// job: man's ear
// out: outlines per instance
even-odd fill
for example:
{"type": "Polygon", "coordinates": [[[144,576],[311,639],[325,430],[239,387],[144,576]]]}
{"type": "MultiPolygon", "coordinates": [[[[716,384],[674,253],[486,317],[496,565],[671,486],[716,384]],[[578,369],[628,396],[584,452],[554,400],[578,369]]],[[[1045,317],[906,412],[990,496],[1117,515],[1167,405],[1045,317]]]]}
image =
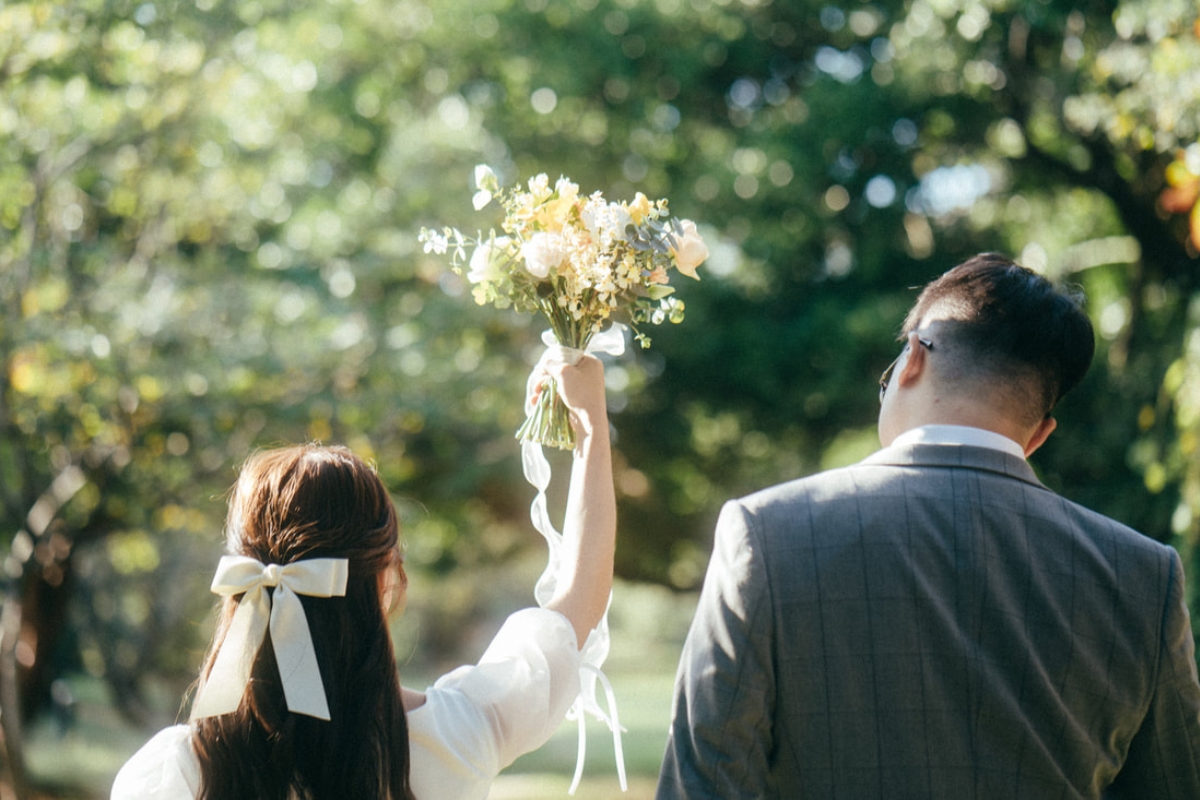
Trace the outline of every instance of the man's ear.
{"type": "Polygon", "coordinates": [[[919,335],[916,331],[908,333],[908,344],[907,351],[902,358],[903,364],[897,369],[895,379],[901,386],[910,386],[923,375],[928,366],[927,358],[929,354],[925,347],[921,344],[919,335]]]}
{"type": "Polygon", "coordinates": [[[1028,442],[1025,446],[1024,450],[1026,459],[1041,446],[1055,429],[1057,424],[1056,420],[1053,417],[1047,416],[1037,426],[1028,442]]]}

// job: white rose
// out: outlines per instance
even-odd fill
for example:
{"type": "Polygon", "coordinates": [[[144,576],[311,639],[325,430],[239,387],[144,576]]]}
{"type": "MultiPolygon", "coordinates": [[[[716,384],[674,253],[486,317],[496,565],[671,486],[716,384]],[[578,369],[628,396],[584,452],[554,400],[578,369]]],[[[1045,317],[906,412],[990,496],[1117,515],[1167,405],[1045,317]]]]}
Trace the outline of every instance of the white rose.
{"type": "Polygon", "coordinates": [[[535,234],[526,242],[522,246],[521,251],[528,271],[534,276],[540,279],[546,278],[552,269],[556,268],[563,262],[567,255],[562,238],[559,234],[540,232],[535,234]]]}
{"type": "Polygon", "coordinates": [[[671,249],[678,270],[685,275],[694,279],[699,280],[696,270],[698,266],[706,260],[709,254],[708,249],[700,235],[694,222],[690,220],[682,220],[674,231],[676,238],[676,246],[671,249]]]}
{"type": "Polygon", "coordinates": [[[496,237],[495,239],[480,243],[473,253],[469,263],[467,278],[473,284],[496,280],[502,276],[505,262],[504,249],[509,242],[509,237],[496,237]]]}

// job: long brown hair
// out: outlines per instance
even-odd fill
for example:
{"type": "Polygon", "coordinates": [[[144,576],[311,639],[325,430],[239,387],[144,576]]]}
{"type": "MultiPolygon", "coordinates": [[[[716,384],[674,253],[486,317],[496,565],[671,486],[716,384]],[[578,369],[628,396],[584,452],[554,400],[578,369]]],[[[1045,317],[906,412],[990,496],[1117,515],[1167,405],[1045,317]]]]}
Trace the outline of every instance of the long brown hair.
{"type": "MultiPolygon", "coordinates": [[[[259,452],[245,463],[230,496],[226,531],[228,552],[280,565],[303,559],[330,557],[349,559],[349,577],[344,597],[316,598],[301,596],[330,710],[331,721],[288,712],[272,648],[265,640],[253,665],[250,682],[236,713],[192,721],[192,745],[201,765],[201,800],[332,800],[349,797],[388,800],[410,800],[407,729],[397,669],[381,598],[381,575],[399,561],[397,514],[376,472],[345,448],[302,445],[259,452]]],[[[241,595],[223,601],[212,644],[201,671],[202,681],[210,672],[241,595]]]]}

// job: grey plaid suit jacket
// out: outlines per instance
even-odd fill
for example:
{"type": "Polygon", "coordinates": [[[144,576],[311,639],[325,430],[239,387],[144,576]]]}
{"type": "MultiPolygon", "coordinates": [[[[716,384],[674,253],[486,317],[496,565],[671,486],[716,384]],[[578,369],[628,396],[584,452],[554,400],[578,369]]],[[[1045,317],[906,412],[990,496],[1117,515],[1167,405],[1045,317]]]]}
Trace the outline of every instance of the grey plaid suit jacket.
{"type": "Polygon", "coordinates": [[[984,448],[924,444],[883,450],[858,465],[787,483],[725,505],[718,523],[713,556],[679,668],[673,720],[657,798],[857,798],[969,800],[973,798],[1200,798],[1200,694],[1180,561],[1175,551],[1048,491],[1022,459],[984,448]]]}

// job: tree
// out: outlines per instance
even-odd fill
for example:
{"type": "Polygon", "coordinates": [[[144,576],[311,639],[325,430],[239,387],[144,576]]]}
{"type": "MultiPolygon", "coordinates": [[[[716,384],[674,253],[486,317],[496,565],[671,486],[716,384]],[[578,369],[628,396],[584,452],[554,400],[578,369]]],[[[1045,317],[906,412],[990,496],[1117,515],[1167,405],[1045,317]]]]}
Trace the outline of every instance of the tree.
{"type": "Polygon", "coordinates": [[[1177,494],[1189,453],[1173,449],[1179,432],[1169,409],[1188,366],[1175,360],[1192,328],[1187,312],[1197,275],[1185,220],[1158,202],[1170,175],[1190,193],[1174,201],[1189,211],[1197,186],[1184,167],[1195,160],[1196,106],[1188,75],[1196,63],[1195,8],[1172,2],[1008,4],[919,0],[904,4],[655,3],[515,8],[499,16],[501,40],[528,55],[524,70],[508,70],[502,57],[463,62],[447,51],[444,66],[462,97],[505,98],[478,110],[513,154],[504,165],[515,176],[537,169],[593,175],[602,188],[667,195],[683,216],[722,221],[708,230],[721,238],[714,278],[684,296],[690,307],[685,329],[661,333],[646,365],[657,380],[638,379],[617,422],[628,462],[625,530],[638,544],[622,549],[622,566],[631,573],[691,586],[707,551],[702,542],[720,497],[857,456],[874,446],[872,366],[890,360],[889,341],[916,286],[974,251],[1002,248],[1031,265],[1086,285],[1102,338],[1097,370],[1062,412],[1071,422],[1037,461],[1050,484],[1165,541],[1188,530],[1195,513],[1177,494]],[[531,122],[525,104],[540,96],[543,110],[531,122]]]}
{"type": "MultiPolygon", "coordinates": [[[[486,335],[506,336],[505,326],[456,326],[437,274],[420,275],[400,258],[412,243],[388,217],[401,205],[388,173],[416,158],[371,120],[369,98],[347,117],[344,84],[363,69],[352,47],[343,48],[342,9],[320,4],[299,11],[240,4],[31,2],[0,8],[3,143],[7,167],[0,171],[0,302],[5,310],[0,326],[0,515],[8,551],[0,682],[7,763],[19,792],[25,792],[19,722],[47,706],[54,677],[79,667],[107,678],[120,709],[139,715],[138,678],[148,670],[194,670],[181,660],[195,644],[182,620],[200,616],[206,579],[191,567],[197,553],[215,559],[220,525],[219,497],[248,451],[264,443],[311,438],[348,440],[368,457],[378,454],[393,485],[437,485],[481,435],[478,420],[496,390],[486,385],[460,391],[469,366],[484,377],[498,372],[482,349],[486,335]],[[446,393],[472,400],[440,422],[446,393]],[[420,469],[436,453],[439,469],[420,469]]],[[[422,521],[436,528],[469,511],[459,504],[422,521]]],[[[372,22],[351,20],[344,35],[366,37],[372,22]]]]}
{"type": "MultiPolygon", "coordinates": [[[[222,494],[244,456],[259,445],[308,439],[344,441],[377,464],[401,503],[414,573],[445,578],[532,546],[514,441],[525,374],[538,353],[536,322],[472,305],[463,283],[415,241],[421,225],[491,226],[469,208],[471,167],[489,162],[508,184],[545,171],[614,197],[669,197],[674,214],[699,221],[714,253],[699,283],[680,287],[688,320],[653,331],[654,348],[609,366],[623,520],[619,571],[684,589],[700,581],[715,513],[723,498],[857,457],[876,447],[874,374],[895,355],[894,334],[916,286],[975,251],[998,248],[1086,286],[1102,342],[1096,368],[1061,410],[1065,422],[1035,463],[1050,485],[1157,538],[1182,544],[1195,574],[1200,532],[1200,361],[1194,315],[1198,156],[1196,9],[1179,0],[1076,3],[919,0],[845,4],[707,0],[362,2],[32,0],[0,7],[0,429],[0,541],[8,550],[0,659],[0,712],[13,780],[22,784],[19,719],[46,706],[53,678],[80,667],[106,678],[121,709],[140,714],[139,677],[150,670],[189,679],[195,634],[178,621],[199,618],[219,540],[222,494]]],[[[421,647],[436,656],[450,649],[456,625],[425,625],[421,647]]],[[[457,600],[415,609],[443,621],[471,606],[457,600]]]]}

